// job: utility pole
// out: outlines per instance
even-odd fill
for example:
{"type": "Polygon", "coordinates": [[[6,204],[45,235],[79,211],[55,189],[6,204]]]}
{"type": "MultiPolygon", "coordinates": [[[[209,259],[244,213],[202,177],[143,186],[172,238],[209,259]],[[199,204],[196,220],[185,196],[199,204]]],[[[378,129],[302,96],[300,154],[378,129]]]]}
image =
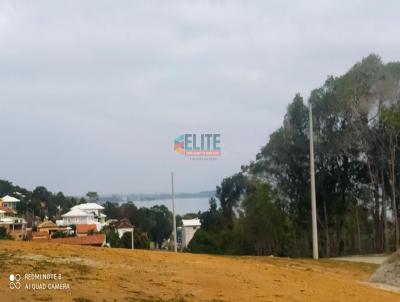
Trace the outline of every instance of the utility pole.
{"type": "Polygon", "coordinates": [[[310,149],[310,167],[311,189],[311,198],[312,220],[312,226],[313,248],[313,258],[318,260],[318,236],[317,223],[316,202],[316,198],[315,179],[314,156],[314,139],[313,130],[312,109],[312,105],[309,100],[309,127],[310,149]]]}
{"type": "Polygon", "coordinates": [[[172,203],[173,221],[173,228],[174,246],[174,251],[176,254],[177,250],[177,238],[176,225],[175,208],[175,200],[174,183],[174,175],[172,171],[171,173],[171,177],[172,195],[172,203]]]}
{"type": "Polygon", "coordinates": [[[132,226],[132,247],[131,247],[133,251],[135,248],[135,235],[134,237],[135,228],[136,227],[132,226]]]}

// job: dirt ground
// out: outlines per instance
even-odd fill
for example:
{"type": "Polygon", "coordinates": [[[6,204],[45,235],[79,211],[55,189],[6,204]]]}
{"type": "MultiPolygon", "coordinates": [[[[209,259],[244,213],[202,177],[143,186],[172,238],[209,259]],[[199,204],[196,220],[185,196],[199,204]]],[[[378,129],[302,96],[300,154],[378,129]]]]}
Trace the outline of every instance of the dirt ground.
{"type": "Polygon", "coordinates": [[[331,302],[335,301],[350,302],[354,301],[367,302],[400,301],[400,294],[372,287],[366,283],[370,274],[377,266],[373,264],[343,262],[328,260],[317,261],[267,257],[239,257],[181,254],[176,254],[167,252],[100,248],[28,242],[0,241],[0,301],[72,301],[79,302],[102,301],[139,301],[144,302],[161,301],[258,301],[269,302],[304,301],[309,302],[316,301],[331,302]],[[56,273],[60,280],[28,280],[37,277],[41,274],[56,273]],[[19,289],[11,289],[19,278],[18,273],[21,277],[19,289]],[[63,284],[68,289],[52,289],[56,284],[63,284]],[[10,282],[9,275],[14,274],[14,281],[10,282]]]}

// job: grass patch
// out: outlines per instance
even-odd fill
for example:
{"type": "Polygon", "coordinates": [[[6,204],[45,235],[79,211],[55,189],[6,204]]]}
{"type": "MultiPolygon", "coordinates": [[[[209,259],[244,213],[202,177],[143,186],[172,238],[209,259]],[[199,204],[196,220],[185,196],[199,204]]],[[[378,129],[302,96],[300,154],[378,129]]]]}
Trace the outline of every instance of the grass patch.
{"type": "Polygon", "coordinates": [[[78,298],[73,298],[73,301],[76,302],[94,302],[94,301],[88,298],[82,297],[76,297],[78,298]]]}
{"type": "Polygon", "coordinates": [[[76,272],[77,272],[82,275],[87,274],[90,272],[89,266],[87,265],[74,262],[70,262],[65,266],[72,270],[76,272]]]}

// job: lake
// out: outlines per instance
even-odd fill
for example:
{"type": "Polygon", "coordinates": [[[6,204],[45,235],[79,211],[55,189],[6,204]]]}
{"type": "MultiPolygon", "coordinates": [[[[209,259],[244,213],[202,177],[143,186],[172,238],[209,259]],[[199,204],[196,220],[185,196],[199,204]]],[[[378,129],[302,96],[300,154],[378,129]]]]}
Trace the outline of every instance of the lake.
{"type": "MultiPolygon", "coordinates": [[[[199,211],[203,212],[209,209],[209,198],[201,197],[196,198],[183,198],[175,199],[175,206],[176,214],[196,213],[199,211]]],[[[172,211],[172,203],[171,199],[160,199],[162,200],[142,201],[134,201],[134,204],[138,207],[151,207],[155,205],[165,205],[168,209],[172,211]]]]}

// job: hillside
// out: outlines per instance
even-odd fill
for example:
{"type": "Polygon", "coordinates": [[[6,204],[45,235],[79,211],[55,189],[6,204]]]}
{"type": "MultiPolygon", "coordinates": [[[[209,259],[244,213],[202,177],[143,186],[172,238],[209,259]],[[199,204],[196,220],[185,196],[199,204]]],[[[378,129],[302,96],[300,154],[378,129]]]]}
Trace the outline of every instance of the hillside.
{"type": "Polygon", "coordinates": [[[263,257],[235,257],[169,253],[165,252],[117,249],[109,249],[26,242],[0,241],[0,265],[1,269],[0,292],[1,301],[173,301],[348,301],[369,301],[374,302],[399,301],[400,294],[381,290],[364,283],[375,266],[366,264],[353,264],[341,262],[303,260],[263,257]],[[61,274],[61,281],[31,281],[21,280],[21,288],[10,290],[8,278],[10,274],[29,274],[32,273],[48,274],[50,273],[61,274]],[[50,284],[55,282],[68,283],[69,289],[32,290],[23,288],[27,283],[50,284]]]}

